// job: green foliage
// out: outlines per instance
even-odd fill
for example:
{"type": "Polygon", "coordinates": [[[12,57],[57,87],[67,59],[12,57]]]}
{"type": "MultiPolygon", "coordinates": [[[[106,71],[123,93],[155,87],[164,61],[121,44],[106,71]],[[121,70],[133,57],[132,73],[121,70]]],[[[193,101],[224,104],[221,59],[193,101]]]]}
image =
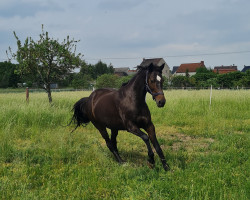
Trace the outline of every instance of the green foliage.
{"type": "Polygon", "coordinates": [[[172,77],[172,86],[175,87],[190,87],[194,86],[195,82],[195,79],[193,77],[185,76],[176,76],[172,77]]]}
{"type": "Polygon", "coordinates": [[[128,83],[128,81],[135,75],[130,75],[128,76],[118,77],[117,81],[116,88],[120,88],[123,84],[128,83]]]}
{"type": "Polygon", "coordinates": [[[101,61],[98,62],[98,63],[94,65],[93,74],[92,73],[92,78],[96,79],[99,76],[105,74],[113,74],[114,72],[113,66],[110,64],[109,66],[101,61]]]}
{"type": "Polygon", "coordinates": [[[73,88],[78,89],[91,89],[91,87],[92,79],[90,75],[86,74],[83,75],[79,74],[73,79],[72,84],[73,88]]]}
{"type": "Polygon", "coordinates": [[[82,58],[81,54],[76,54],[76,45],[78,41],[69,38],[69,36],[61,43],[57,40],[49,37],[48,32],[44,32],[42,25],[42,33],[41,33],[38,41],[35,41],[31,38],[27,37],[23,45],[14,31],[14,35],[17,41],[17,48],[18,48],[16,53],[12,53],[11,48],[10,50],[11,56],[16,59],[19,64],[17,70],[20,75],[25,76],[29,80],[37,83],[46,90],[50,102],[52,101],[50,88],[50,84],[56,82],[65,78],[75,68],[80,66],[82,62],[82,58]]]}
{"type": "Polygon", "coordinates": [[[186,76],[174,76],[172,79],[171,86],[176,87],[188,87],[207,88],[211,86],[211,85],[214,87],[227,88],[246,87],[250,87],[250,79],[249,72],[244,73],[240,71],[223,74],[217,74],[205,68],[198,68],[196,74],[190,77],[186,76]]]}
{"type": "Polygon", "coordinates": [[[164,75],[163,77],[163,89],[166,90],[169,86],[169,81],[164,75]]]}
{"type": "Polygon", "coordinates": [[[232,88],[236,86],[235,83],[236,83],[241,80],[244,75],[244,73],[240,72],[233,72],[225,74],[220,74],[217,76],[218,82],[222,88],[232,88]]]}
{"type": "Polygon", "coordinates": [[[216,76],[216,74],[211,71],[210,71],[206,69],[206,70],[202,68],[202,70],[197,72],[196,74],[191,77],[195,78],[197,85],[198,87],[200,83],[201,82],[205,82],[209,79],[215,78],[216,76]]]}
{"type": "Polygon", "coordinates": [[[234,81],[234,85],[236,86],[243,87],[250,87],[250,70],[248,70],[247,72],[246,70],[246,74],[245,72],[242,77],[238,81],[234,81]]]}
{"type": "MultiPolygon", "coordinates": [[[[105,74],[113,74],[114,72],[113,66],[110,64],[109,66],[101,61],[100,61],[94,65],[90,64],[85,63],[87,62],[82,62],[80,70],[80,72],[74,76],[74,77],[71,84],[74,88],[81,88],[88,89],[92,88],[93,84],[93,80],[96,80],[97,78],[98,77],[105,74]]],[[[116,83],[115,85],[114,85],[110,83],[109,85],[113,87],[117,87],[116,83]]],[[[98,85],[97,85],[97,87],[102,87],[98,85]]]]}
{"type": "Polygon", "coordinates": [[[17,67],[18,66],[9,62],[0,62],[0,88],[2,88],[13,87],[13,88],[17,87],[17,83],[21,80],[20,76],[15,73],[17,67]]]}
{"type": "Polygon", "coordinates": [[[96,88],[117,88],[118,81],[119,77],[115,75],[111,74],[104,74],[100,76],[99,76],[96,81],[96,88]]]}
{"type": "Polygon", "coordinates": [[[114,72],[113,66],[110,63],[109,67],[106,63],[101,62],[103,61],[99,61],[94,65],[85,63],[84,61],[81,66],[79,74],[80,73],[82,75],[90,75],[92,79],[97,79],[98,76],[105,74],[113,74],[114,72]]]}

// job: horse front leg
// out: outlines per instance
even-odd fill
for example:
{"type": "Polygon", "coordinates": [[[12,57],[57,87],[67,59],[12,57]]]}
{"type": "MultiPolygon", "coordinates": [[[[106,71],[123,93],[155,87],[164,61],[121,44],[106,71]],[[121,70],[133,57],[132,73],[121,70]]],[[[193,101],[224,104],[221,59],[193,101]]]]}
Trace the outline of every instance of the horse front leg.
{"type": "Polygon", "coordinates": [[[161,160],[164,170],[166,171],[170,170],[170,168],[166,161],[165,157],[161,148],[156,137],[155,131],[155,127],[154,127],[153,123],[150,123],[148,127],[145,129],[149,136],[150,140],[154,147],[161,160]]]}
{"type": "Polygon", "coordinates": [[[149,157],[148,161],[150,165],[148,166],[152,168],[153,167],[155,162],[154,159],[154,154],[153,152],[150,144],[148,135],[147,135],[139,129],[136,125],[130,124],[128,126],[128,131],[141,138],[145,143],[147,147],[148,151],[148,157],[149,157]]]}

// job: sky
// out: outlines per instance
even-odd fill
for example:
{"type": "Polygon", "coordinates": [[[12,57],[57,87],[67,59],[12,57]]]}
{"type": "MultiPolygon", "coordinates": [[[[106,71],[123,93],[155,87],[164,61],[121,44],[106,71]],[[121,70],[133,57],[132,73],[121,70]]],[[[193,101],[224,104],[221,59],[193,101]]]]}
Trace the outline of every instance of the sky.
{"type": "Polygon", "coordinates": [[[77,43],[77,52],[84,55],[83,59],[88,63],[95,64],[100,60],[115,67],[129,67],[132,69],[141,63],[143,58],[163,58],[172,70],[172,66],[178,66],[183,63],[190,63],[204,61],[207,68],[212,68],[215,66],[237,65],[240,71],[245,65],[250,66],[250,0],[244,0],[126,0],[13,0],[0,0],[0,62],[7,60],[6,51],[9,47],[15,52],[17,48],[16,41],[13,32],[14,30],[23,43],[27,36],[37,40],[44,24],[44,30],[48,32],[50,37],[63,41],[67,36],[81,41],[77,43]]]}

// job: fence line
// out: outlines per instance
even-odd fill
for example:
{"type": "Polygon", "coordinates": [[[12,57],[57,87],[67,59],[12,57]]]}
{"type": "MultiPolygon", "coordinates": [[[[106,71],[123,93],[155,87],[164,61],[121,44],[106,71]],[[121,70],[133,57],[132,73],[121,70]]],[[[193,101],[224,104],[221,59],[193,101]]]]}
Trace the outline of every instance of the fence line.
{"type": "MultiPolygon", "coordinates": [[[[211,88],[209,87],[167,87],[167,88],[163,90],[208,90],[211,88]]],[[[67,92],[84,91],[93,91],[90,89],[80,89],[66,88],[62,88],[60,89],[51,89],[52,92],[67,92]]],[[[17,89],[19,90],[13,89],[0,89],[0,93],[25,93],[26,89],[24,88],[22,89],[17,89]]],[[[213,88],[213,90],[249,90],[250,88],[250,87],[240,87],[236,88],[213,88]]],[[[46,92],[45,91],[44,89],[34,88],[29,88],[29,92],[32,93],[46,92]]]]}

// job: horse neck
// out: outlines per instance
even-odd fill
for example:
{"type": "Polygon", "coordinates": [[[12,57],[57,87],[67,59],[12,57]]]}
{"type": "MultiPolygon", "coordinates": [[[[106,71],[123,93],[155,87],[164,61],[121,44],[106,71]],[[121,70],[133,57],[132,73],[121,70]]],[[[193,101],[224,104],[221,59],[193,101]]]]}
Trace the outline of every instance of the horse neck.
{"type": "Polygon", "coordinates": [[[136,101],[140,102],[145,101],[146,91],[146,86],[145,88],[146,82],[146,70],[140,70],[129,82],[125,87],[126,93],[127,95],[132,96],[136,99],[136,101]]]}

